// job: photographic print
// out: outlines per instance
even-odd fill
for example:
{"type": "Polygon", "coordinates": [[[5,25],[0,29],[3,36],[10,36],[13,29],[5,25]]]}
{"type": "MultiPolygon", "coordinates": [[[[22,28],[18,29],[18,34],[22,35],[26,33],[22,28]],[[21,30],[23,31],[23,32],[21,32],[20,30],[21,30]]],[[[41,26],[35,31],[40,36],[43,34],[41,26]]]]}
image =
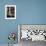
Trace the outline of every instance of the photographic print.
{"type": "Polygon", "coordinates": [[[20,46],[30,46],[35,43],[33,42],[37,43],[36,44],[40,42],[41,44],[41,42],[45,42],[46,40],[46,25],[38,25],[34,24],[36,25],[32,24],[19,24],[18,27],[18,41],[20,46]]]}
{"type": "Polygon", "coordinates": [[[16,19],[16,5],[5,5],[5,19],[16,19]]]}

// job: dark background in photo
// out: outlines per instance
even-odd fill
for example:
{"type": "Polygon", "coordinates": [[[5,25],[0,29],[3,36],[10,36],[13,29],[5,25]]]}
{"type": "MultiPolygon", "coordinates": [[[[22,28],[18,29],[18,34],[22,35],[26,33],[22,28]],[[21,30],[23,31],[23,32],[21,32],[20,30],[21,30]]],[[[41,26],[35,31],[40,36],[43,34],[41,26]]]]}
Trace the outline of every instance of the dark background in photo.
{"type": "Polygon", "coordinates": [[[15,8],[13,7],[7,7],[7,17],[15,17],[15,8]]]}

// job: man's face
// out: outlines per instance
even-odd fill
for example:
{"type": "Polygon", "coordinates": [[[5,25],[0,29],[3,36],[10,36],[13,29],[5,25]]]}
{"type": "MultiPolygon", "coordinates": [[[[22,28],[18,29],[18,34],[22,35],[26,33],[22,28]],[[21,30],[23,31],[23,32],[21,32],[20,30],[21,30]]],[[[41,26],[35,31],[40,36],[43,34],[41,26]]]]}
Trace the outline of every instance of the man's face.
{"type": "Polygon", "coordinates": [[[13,7],[7,7],[7,14],[10,16],[14,16],[15,10],[15,8],[13,7]]]}

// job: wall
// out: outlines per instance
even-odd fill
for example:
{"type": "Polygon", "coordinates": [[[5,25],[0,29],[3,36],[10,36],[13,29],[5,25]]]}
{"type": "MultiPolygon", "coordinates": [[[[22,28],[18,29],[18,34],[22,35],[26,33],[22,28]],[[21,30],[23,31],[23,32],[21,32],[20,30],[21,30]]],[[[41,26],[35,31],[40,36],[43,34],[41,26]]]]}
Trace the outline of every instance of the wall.
{"type": "MultiPolygon", "coordinates": [[[[16,32],[17,35],[18,30],[17,29],[17,25],[20,24],[46,24],[46,0],[0,0],[0,44],[7,44],[8,42],[7,35],[8,37],[9,32],[16,32]],[[17,16],[16,20],[6,20],[5,17],[5,5],[8,4],[15,4],[16,6],[16,18],[17,16]]],[[[17,40],[16,38],[16,42],[17,44],[17,40]]]]}

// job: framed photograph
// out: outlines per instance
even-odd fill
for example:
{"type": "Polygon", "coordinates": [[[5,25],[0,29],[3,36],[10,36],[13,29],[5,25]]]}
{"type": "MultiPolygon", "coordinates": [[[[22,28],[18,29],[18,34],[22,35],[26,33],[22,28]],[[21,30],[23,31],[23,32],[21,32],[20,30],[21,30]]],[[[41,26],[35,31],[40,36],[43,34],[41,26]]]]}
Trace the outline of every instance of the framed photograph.
{"type": "Polygon", "coordinates": [[[5,5],[5,19],[16,19],[16,5],[5,5]]]}

